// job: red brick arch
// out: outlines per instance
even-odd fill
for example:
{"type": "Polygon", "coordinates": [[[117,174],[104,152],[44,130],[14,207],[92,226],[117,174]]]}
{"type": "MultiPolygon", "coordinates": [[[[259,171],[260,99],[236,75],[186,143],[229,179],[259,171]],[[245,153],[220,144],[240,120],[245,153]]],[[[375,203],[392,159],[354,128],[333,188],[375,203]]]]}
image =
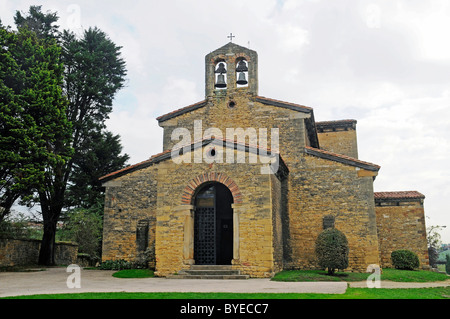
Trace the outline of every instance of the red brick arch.
{"type": "Polygon", "coordinates": [[[193,197],[197,188],[201,185],[207,182],[218,182],[223,184],[228,187],[232,194],[235,203],[242,203],[242,196],[236,183],[230,178],[226,175],[222,173],[213,172],[205,173],[200,175],[189,181],[183,192],[182,199],[182,204],[186,204],[191,205],[193,197]]]}

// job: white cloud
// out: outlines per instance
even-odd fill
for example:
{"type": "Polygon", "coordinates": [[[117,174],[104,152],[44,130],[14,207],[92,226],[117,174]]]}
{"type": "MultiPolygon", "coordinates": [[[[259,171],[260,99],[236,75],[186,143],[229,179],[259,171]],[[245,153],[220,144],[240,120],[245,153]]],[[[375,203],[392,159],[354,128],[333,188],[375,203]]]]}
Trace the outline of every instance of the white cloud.
{"type": "Polygon", "coordinates": [[[308,32],[300,27],[294,26],[289,24],[287,25],[280,25],[277,29],[278,36],[280,39],[280,44],[286,51],[291,52],[297,51],[301,49],[305,45],[309,44],[308,32]]]}
{"type": "Polygon", "coordinates": [[[449,30],[450,26],[450,3],[445,0],[432,0],[424,2],[419,6],[415,3],[411,4],[406,1],[398,2],[401,4],[392,16],[393,21],[406,27],[410,30],[421,44],[417,53],[418,57],[427,60],[440,61],[448,64],[450,53],[450,43],[446,41],[444,36],[445,30],[449,30]]]}
{"type": "MultiPolygon", "coordinates": [[[[403,0],[392,2],[380,0],[360,0],[321,1],[273,0],[227,1],[226,5],[219,1],[116,1],[103,2],[82,0],[76,1],[47,0],[43,6],[44,10],[57,10],[61,16],[60,23],[64,28],[75,21],[70,5],[75,3],[80,9],[80,24],[84,27],[97,26],[108,34],[114,42],[123,47],[123,56],[127,62],[129,83],[117,99],[107,127],[115,133],[121,135],[124,151],[130,154],[132,164],[161,151],[162,130],[157,124],[155,117],[204,99],[204,55],[228,42],[227,36],[231,31],[236,37],[233,42],[257,50],[259,57],[259,94],[314,107],[316,121],[353,118],[358,119],[358,140],[361,159],[380,164],[382,168],[375,184],[376,190],[396,190],[415,189],[424,193],[427,197],[425,204],[431,223],[447,224],[446,241],[450,242],[450,224],[445,201],[450,195],[448,180],[447,160],[450,156],[450,115],[448,106],[450,102],[450,44],[446,39],[450,24],[450,6],[447,0],[403,0]]],[[[4,24],[12,24],[15,10],[26,11],[33,2],[28,0],[8,1],[0,0],[0,17],[4,24]]]]}

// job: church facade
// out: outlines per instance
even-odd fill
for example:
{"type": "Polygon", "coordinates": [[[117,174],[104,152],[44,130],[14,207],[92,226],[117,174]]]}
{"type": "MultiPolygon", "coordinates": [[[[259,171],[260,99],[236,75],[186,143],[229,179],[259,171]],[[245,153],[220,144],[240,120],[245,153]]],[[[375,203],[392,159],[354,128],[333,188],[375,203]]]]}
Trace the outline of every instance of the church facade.
{"type": "Polygon", "coordinates": [[[105,191],[104,226],[102,260],[126,259],[132,261],[145,258],[158,276],[169,276],[196,265],[227,265],[251,277],[269,277],[283,269],[313,269],[318,267],[314,251],[316,238],[324,228],[335,227],[345,234],[349,243],[349,271],[365,272],[370,265],[390,266],[390,252],[399,249],[408,249],[418,253],[422,267],[428,267],[428,258],[423,204],[424,196],[416,191],[374,193],[373,184],[381,166],[358,159],[356,120],[316,122],[313,109],[305,106],[264,97],[258,94],[258,57],[256,52],[231,42],[205,56],[205,100],[158,117],[157,121],[164,131],[162,152],[142,162],[109,174],[101,178],[105,191]]]}

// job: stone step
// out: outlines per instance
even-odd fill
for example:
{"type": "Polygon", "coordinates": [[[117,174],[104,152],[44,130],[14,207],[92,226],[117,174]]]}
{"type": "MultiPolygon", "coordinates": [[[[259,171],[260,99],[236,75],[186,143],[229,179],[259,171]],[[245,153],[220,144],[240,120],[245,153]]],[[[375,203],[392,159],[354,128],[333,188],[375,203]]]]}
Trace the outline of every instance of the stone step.
{"type": "Polygon", "coordinates": [[[170,279],[207,279],[226,280],[244,280],[249,278],[249,276],[247,275],[185,275],[181,274],[179,275],[170,275],[165,278],[170,279]]]}
{"type": "Polygon", "coordinates": [[[179,271],[177,275],[173,275],[166,277],[169,279],[247,279],[250,277],[247,275],[241,275],[239,270],[233,270],[231,265],[191,265],[190,269],[186,269],[179,271]]]}
{"type": "Polygon", "coordinates": [[[183,270],[179,272],[179,274],[188,275],[239,275],[241,271],[237,270],[209,270],[211,269],[205,270],[190,269],[188,270],[183,270]]]}
{"type": "Polygon", "coordinates": [[[191,265],[191,270],[232,270],[232,266],[230,265],[191,265]]]}

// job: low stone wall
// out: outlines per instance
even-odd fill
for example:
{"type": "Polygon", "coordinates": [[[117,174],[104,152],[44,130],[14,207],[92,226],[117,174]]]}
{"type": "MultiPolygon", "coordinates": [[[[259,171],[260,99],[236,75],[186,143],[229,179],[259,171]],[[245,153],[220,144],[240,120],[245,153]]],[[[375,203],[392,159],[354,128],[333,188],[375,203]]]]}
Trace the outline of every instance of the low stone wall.
{"type": "Polygon", "coordinates": [[[378,236],[381,258],[381,266],[384,268],[392,268],[391,253],[394,251],[404,249],[412,251],[418,255],[421,268],[429,269],[429,261],[426,232],[425,217],[423,203],[423,198],[405,198],[401,199],[389,198],[376,198],[376,208],[378,236]]]}
{"type": "MultiPolygon", "coordinates": [[[[36,265],[38,261],[41,240],[30,240],[8,239],[0,239],[0,267],[25,266],[32,265],[36,265]]],[[[70,243],[56,243],[55,254],[55,262],[59,265],[66,265],[73,264],[77,262],[78,245],[70,243]]]]}

